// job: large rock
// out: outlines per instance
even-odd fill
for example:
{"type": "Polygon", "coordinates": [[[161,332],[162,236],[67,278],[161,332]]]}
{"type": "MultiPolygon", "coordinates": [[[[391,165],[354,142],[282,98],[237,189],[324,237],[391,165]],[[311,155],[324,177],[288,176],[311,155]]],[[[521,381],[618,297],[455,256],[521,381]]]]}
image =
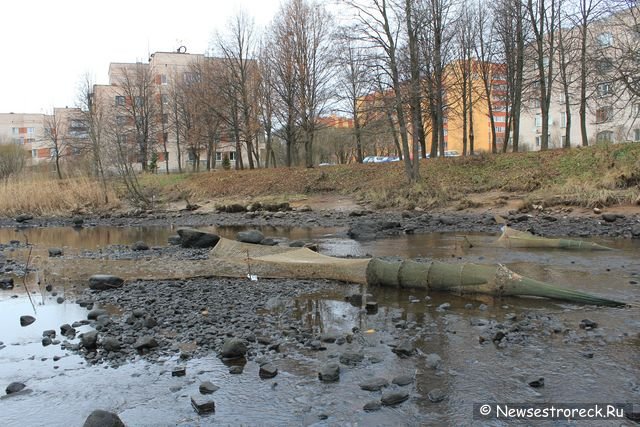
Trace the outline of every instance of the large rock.
{"type": "Polygon", "coordinates": [[[102,340],[102,346],[105,350],[110,351],[118,351],[120,350],[122,346],[120,342],[117,338],[113,337],[107,337],[102,340]]]}
{"type": "Polygon", "coordinates": [[[181,228],[177,230],[177,232],[181,239],[181,245],[185,248],[207,248],[214,247],[218,242],[220,238],[218,235],[212,233],[190,228],[181,228]]]}
{"type": "Polygon", "coordinates": [[[0,289],[13,289],[14,287],[14,279],[10,277],[3,277],[1,278],[0,279],[0,289]]]}
{"type": "Polygon", "coordinates": [[[20,382],[11,382],[6,388],[6,394],[9,394],[16,393],[22,390],[26,387],[26,385],[20,382]]]}
{"type": "Polygon", "coordinates": [[[340,363],[351,366],[354,366],[363,361],[364,357],[365,356],[361,353],[352,351],[349,351],[342,353],[339,358],[340,363]]]}
{"type": "Polygon", "coordinates": [[[223,345],[220,353],[222,358],[229,359],[244,357],[247,352],[247,346],[245,341],[241,339],[237,338],[230,338],[225,341],[223,345]]]}
{"type": "Polygon", "coordinates": [[[29,326],[30,325],[36,321],[36,318],[32,316],[28,315],[24,315],[20,317],[20,325],[23,327],[29,326]]]}
{"type": "Polygon", "coordinates": [[[250,230],[237,233],[236,240],[244,243],[259,244],[265,237],[260,231],[256,230],[250,230]]]}
{"type": "Polygon", "coordinates": [[[265,379],[273,378],[274,377],[278,374],[278,370],[276,366],[275,365],[271,363],[267,363],[267,364],[261,366],[259,370],[259,374],[260,378],[265,379]]]}
{"type": "Polygon", "coordinates": [[[158,347],[158,344],[154,337],[148,336],[144,336],[138,339],[137,339],[133,345],[134,348],[139,351],[148,350],[153,348],[158,347]]]}
{"type": "Polygon", "coordinates": [[[89,285],[90,289],[97,290],[105,290],[122,287],[124,283],[124,280],[118,277],[113,275],[101,274],[97,274],[89,277],[89,285]]]}
{"type": "Polygon", "coordinates": [[[33,219],[33,216],[30,214],[19,214],[15,219],[16,222],[21,223],[28,221],[33,219]]]}
{"type": "Polygon", "coordinates": [[[340,368],[339,364],[335,363],[328,363],[322,367],[318,375],[320,380],[324,382],[338,382],[340,375],[340,368]]]}
{"type": "Polygon", "coordinates": [[[143,241],[137,241],[131,246],[131,250],[134,251],[144,251],[149,250],[149,246],[143,241]]]}
{"type": "Polygon", "coordinates": [[[381,403],[386,406],[390,406],[395,405],[401,403],[405,401],[409,398],[409,393],[405,391],[401,390],[394,391],[389,391],[382,394],[381,403]]]}
{"type": "Polygon", "coordinates": [[[203,394],[211,394],[215,392],[220,389],[220,387],[213,384],[213,383],[209,381],[205,381],[200,384],[199,389],[200,393],[203,394]]]}
{"type": "Polygon", "coordinates": [[[104,315],[108,315],[108,313],[106,310],[102,309],[93,309],[88,313],[87,318],[89,320],[97,320],[98,317],[104,315]]]}
{"type": "Polygon", "coordinates": [[[94,330],[81,334],[81,343],[84,348],[88,349],[92,349],[96,348],[98,335],[98,332],[94,330]]]}
{"type": "Polygon", "coordinates": [[[389,385],[389,381],[384,378],[380,377],[375,377],[366,380],[358,385],[362,390],[371,391],[378,391],[385,387],[389,385]]]}
{"type": "Polygon", "coordinates": [[[403,340],[403,341],[399,343],[396,347],[391,350],[400,357],[402,357],[402,358],[411,356],[416,352],[415,348],[413,344],[410,340],[403,340]]]}
{"type": "Polygon", "coordinates": [[[640,225],[633,225],[631,229],[632,236],[635,238],[640,238],[640,225]]]}
{"type": "Polygon", "coordinates": [[[117,414],[110,412],[102,410],[94,410],[87,418],[84,423],[82,427],[125,427],[125,425],[118,416],[117,414]]]}
{"type": "Polygon", "coordinates": [[[48,249],[48,253],[49,257],[59,257],[63,255],[63,250],[60,248],[56,247],[52,247],[48,249]]]}
{"type": "Polygon", "coordinates": [[[191,396],[191,403],[196,412],[200,415],[208,413],[212,413],[215,412],[215,404],[213,400],[209,400],[204,398],[200,396],[195,396],[191,396]]]}

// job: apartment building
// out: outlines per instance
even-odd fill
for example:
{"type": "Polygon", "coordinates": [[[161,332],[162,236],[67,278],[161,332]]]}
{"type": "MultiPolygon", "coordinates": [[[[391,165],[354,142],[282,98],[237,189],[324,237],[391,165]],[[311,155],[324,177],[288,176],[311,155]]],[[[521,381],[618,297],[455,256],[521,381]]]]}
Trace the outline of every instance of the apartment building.
{"type": "MultiPolygon", "coordinates": [[[[590,29],[587,40],[588,44],[587,55],[588,60],[586,106],[586,128],[589,144],[634,141],[640,141],[640,101],[629,90],[626,82],[637,70],[637,62],[630,68],[626,56],[640,48],[638,28],[634,22],[635,16],[627,11],[613,15],[594,23],[590,29]]],[[[578,75],[579,60],[569,64],[568,71],[571,78],[569,85],[569,110],[567,106],[564,88],[559,75],[559,53],[554,58],[555,72],[549,114],[549,149],[563,147],[568,136],[573,147],[582,145],[582,136],[580,124],[580,89],[578,75]],[[571,125],[568,129],[568,113],[571,117],[571,125]]],[[[539,83],[536,79],[533,64],[528,65],[530,82],[524,94],[521,120],[520,139],[522,147],[527,150],[539,150],[541,145],[542,132],[542,114],[540,108],[539,83]]],[[[577,35],[578,29],[570,29],[569,35],[577,35]]],[[[545,63],[549,64],[549,59],[545,58],[545,63]]]]}
{"type": "Polygon", "coordinates": [[[52,114],[12,113],[0,113],[0,143],[10,143],[17,144],[24,148],[28,165],[41,165],[49,163],[59,154],[60,159],[68,160],[79,157],[85,150],[88,134],[82,111],[76,108],[68,108],[54,108],[52,114]]]}
{"type": "MultiPolygon", "coordinates": [[[[174,52],[157,52],[150,55],[148,62],[128,63],[111,63],[109,69],[109,85],[94,85],[93,108],[100,108],[105,118],[106,139],[108,144],[126,147],[130,162],[135,163],[139,169],[154,169],[159,172],[183,170],[204,170],[219,166],[227,158],[232,166],[236,165],[238,146],[242,153],[242,164],[248,165],[248,155],[245,141],[239,142],[228,121],[221,120],[218,114],[212,112],[210,103],[220,102],[220,97],[208,92],[212,86],[202,84],[204,79],[211,79],[210,73],[223,70],[222,60],[199,54],[188,54],[181,48],[174,52]]],[[[264,152],[264,139],[257,135],[258,150],[264,152]]]]}

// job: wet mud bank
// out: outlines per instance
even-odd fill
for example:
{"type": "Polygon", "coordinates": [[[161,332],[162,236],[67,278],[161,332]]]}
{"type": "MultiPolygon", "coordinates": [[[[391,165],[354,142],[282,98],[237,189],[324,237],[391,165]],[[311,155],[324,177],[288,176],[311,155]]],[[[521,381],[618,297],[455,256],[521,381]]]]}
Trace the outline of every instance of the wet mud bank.
{"type": "MultiPolygon", "coordinates": [[[[371,239],[383,236],[410,234],[424,234],[436,232],[469,232],[498,233],[498,226],[493,213],[476,214],[458,213],[434,213],[410,211],[396,212],[358,210],[346,211],[324,210],[313,211],[285,208],[276,212],[259,210],[248,212],[204,212],[192,211],[170,212],[138,212],[131,214],[103,215],[99,217],[48,218],[37,217],[26,220],[18,218],[0,218],[0,227],[114,226],[121,227],[146,226],[203,227],[211,226],[224,227],[234,226],[251,227],[338,227],[346,229],[348,236],[357,239],[371,239]]],[[[560,213],[546,213],[542,212],[524,213],[512,212],[504,216],[508,224],[515,228],[546,236],[564,236],[585,237],[596,236],[631,239],[640,237],[640,214],[596,214],[580,216],[572,216],[560,213]]]]}

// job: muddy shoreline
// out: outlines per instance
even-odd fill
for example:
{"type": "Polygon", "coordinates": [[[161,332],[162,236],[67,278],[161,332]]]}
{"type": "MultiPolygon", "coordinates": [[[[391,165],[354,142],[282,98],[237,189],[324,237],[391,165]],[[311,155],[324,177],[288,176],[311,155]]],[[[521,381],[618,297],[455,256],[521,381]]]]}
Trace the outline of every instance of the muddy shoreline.
{"type": "MultiPolygon", "coordinates": [[[[148,226],[199,227],[226,226],[251,227],[327,227],[346,228],[349,237],[359,240],[373,239],[384,236],[441,232],[465,232],[500,233],[494,212],[476,213],[460,213],[456,212],[432,213],[409,211],[371,211],[358,209],[349,211],[321,210],[309,211],[305,210],[261,211],[230,213],[221,212],[175,211],[142,212],[95,216],[53,217],[37,217],[20,222],[13,218],[0,218],[0,227],[49,227],[72,226],[79,223],[86,227],[97,226],[138,227],[148,226]]],[[[526,230],[542,236],[601,237],[632,239],[640,238],[640,213],[622,214],[591,214],[579,215],[563,213],[534,212],[524,213],[511,211],[503,215],[509,225],[517,229],[526,230]]]]}

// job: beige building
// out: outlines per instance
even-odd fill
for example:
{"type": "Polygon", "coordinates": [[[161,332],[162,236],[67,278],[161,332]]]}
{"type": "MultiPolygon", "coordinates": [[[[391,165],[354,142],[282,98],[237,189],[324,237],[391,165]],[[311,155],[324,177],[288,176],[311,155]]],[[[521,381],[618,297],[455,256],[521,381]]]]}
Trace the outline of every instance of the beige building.
{"type": "MultiPolygon", "coordinates": [[[[205,93],[211,88],[201,84],[204,72],[211,72],[211,67],[204,67],[214,61],[221,63],[220,59],[207,57],[201,54],[190,54],[179,50],[175,52],[157,52],[152,54],[147,63],[111,63],[109,69],[109,85],[94,85],[93,108],[100,109],[104,116],[105,140],[112,148],[108,151],[112,160],[127,160],[141,170],[143,164],[159,172],[183,170],[188,171],[219,167],[225,158],[229,159],[232,168],[236,162],[236,143],[229,124],[212,113],[206,113],[209,102],[219,102],[215,94],[205,93]],[[122,149],[118,150],[113,147],[125,147],[129,159],[122,159],[122,149]]],[[[248,164],[246,144],[240,142],[244,165],[248,164]]]]}
{"type": "Polygon", "coordinates": [[[41,165],[50,163],[55,159],[57,151],[60,150],[60,158],[67,161],[71,158],[78,158],[84,151],[86,145],[87,131],[82,112],[76,108],[55,108],[52,114],[8,113],[0,113],[0,143],[12,143],[20,145],[24,148],[29,165],[41,165]]]}
{"type": "MultiPolygon", "coordinates": [[[[633,52],[640,48],[636,34],[629,34],[636,26],[628,20],[633,19],[628,13],[624,12],[609,17],[593,24],[589,34],[586,125],[589,145],[597,143],[614,142],[640,141],[640,101],[631,94],[622,80],[618,70],[625,68],[623,55],[627,52],[633,52]]],[[[539,97],[539,86],[532,76],[531,82],[523,97],[520,135],[523,148],[529,150],[540,150],[542,127],[542,119],[539,97]]],[[[549,114],[549,148],[562,148],[567,134],[567,110],[563,86],[560,80],[558,59],[554,65],[556,75],[552,86],[553,90],[549,114]]],[[[576,147],[582,144],[580,124],[580,90],[575,67],[580,66],[577,58],[568,69],[571,77],[575,81],[569,84],[571,121],[570,138],[571,146],[576,147]]],[[[568,55],[575,55],[575,49],[568,55]]],[[[574,36],[578,30],[573,28],[574,36]]],[[[531,68],[533,76],[536,72],[531,68]]]]}

